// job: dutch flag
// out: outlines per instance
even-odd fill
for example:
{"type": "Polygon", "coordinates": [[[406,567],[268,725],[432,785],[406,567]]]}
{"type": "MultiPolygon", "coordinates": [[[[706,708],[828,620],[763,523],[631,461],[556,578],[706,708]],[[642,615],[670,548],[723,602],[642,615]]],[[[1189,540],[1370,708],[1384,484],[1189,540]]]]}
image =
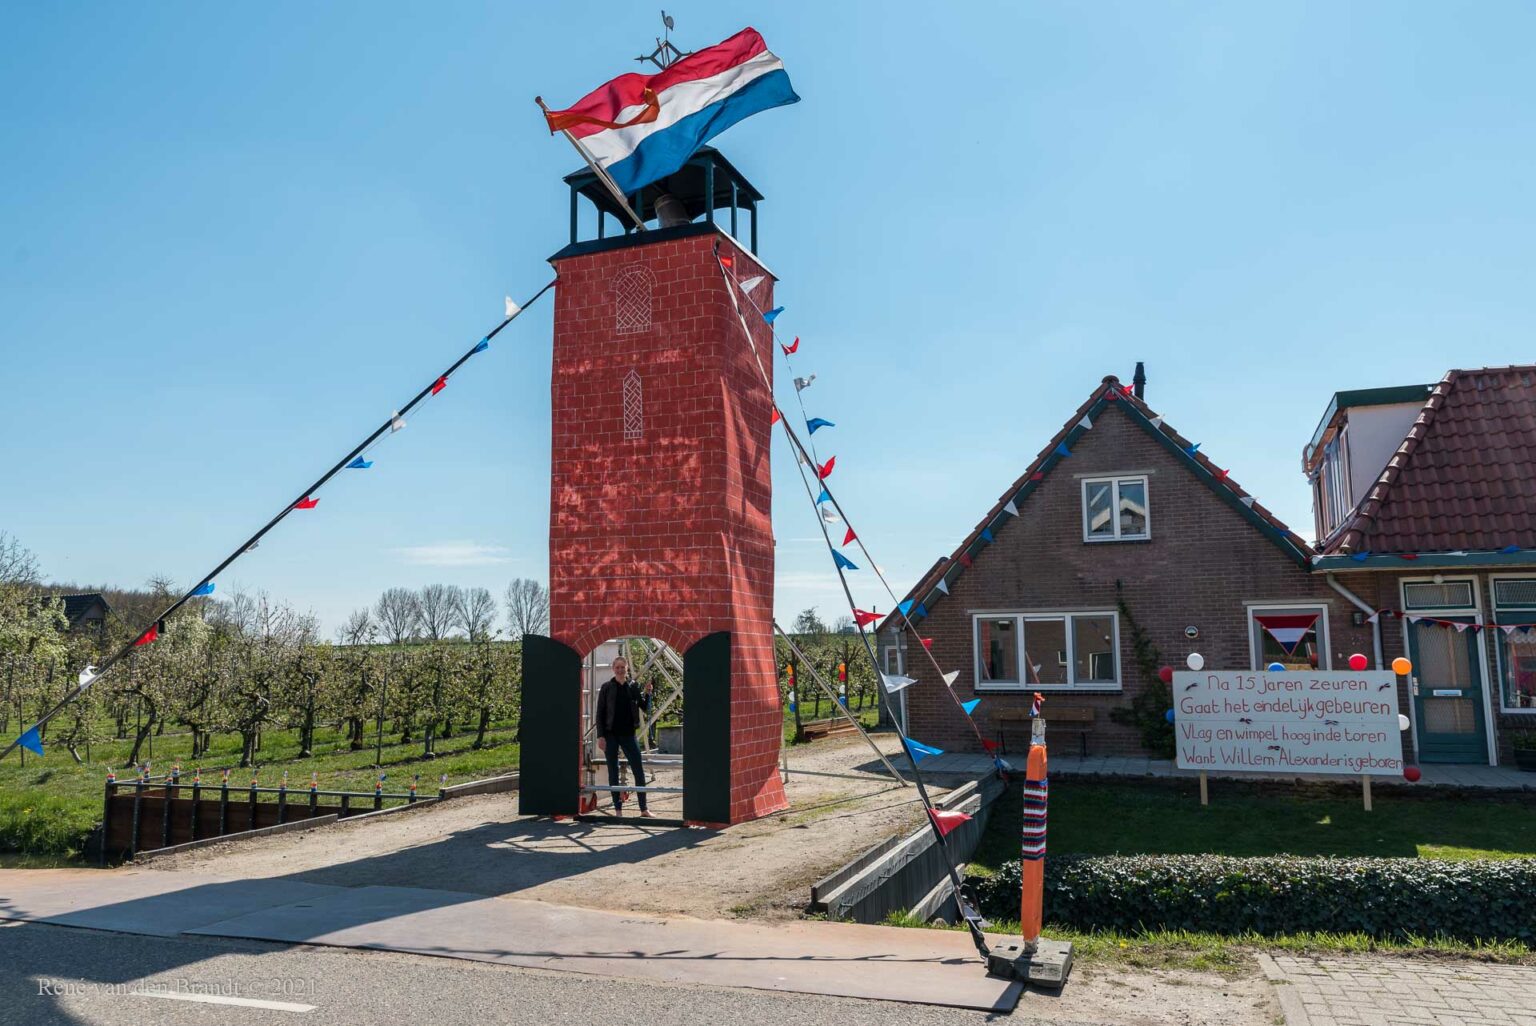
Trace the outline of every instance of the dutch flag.
{"type": "Polygon", "coordinates": [[[566,110],[545,112],[551,132],[569,131],[626,196],[680,169],[702,144],[748,116],[773,107],[799,102],[781,61],[769,51],[757,31],[749,27],[717,45],[692,53],[654,75],[624,74],[599,87],[566,110]]]}

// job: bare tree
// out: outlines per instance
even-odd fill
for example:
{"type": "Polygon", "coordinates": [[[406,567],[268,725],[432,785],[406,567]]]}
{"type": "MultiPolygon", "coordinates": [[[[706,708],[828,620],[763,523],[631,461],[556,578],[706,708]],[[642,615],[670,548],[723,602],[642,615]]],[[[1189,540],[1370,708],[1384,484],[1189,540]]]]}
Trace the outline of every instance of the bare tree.
{"type": "Polygon", "coordinates": [[[0,532],[0,585],[35,585],[39,579],[39,570],[36,558],[32,552],[21,545],[15,537],[5,532],[0,532]]]}
{"type": "Polygon", "coordinates": [[[407,588],[388,588],[379,598],[375,606],[374,613],[384,638],[391,644],[397,644],[415,637],[418,632],[420,617],[420,610],[416,595],[407,588]]]}
{"type": "Polygon", "coordinates": [[[549,628],[549,592],[543,585],[533,579],[519,578],[512,581],[507,588],[505,598],[510,629],[513,636],[521,638],[525,634],[545,634],[549,628]]]}
{"type": "Polygon", "coordinates": [[[447,636],[455,624],[455,609],[459,587],[433,583],[423,587],[417,596],[421,629],[427,638],[434,641],[440,640],[447,636]]]}
{"type": "Polygon", "coordinates": [[[456,626],[464,630],[470,641],[475,642],[488,639],[494,627],[496,614],[496,603],[488,589],[481,587],[455,589],[453,612],[456,626]]]}
{"type": "Polygon", "coordinates": [[[370,609],[365,607],[354,611],[336,631],[337,643],[348,645],[363,645],[372,643],[378,634],[379,628],[370,609]]]}

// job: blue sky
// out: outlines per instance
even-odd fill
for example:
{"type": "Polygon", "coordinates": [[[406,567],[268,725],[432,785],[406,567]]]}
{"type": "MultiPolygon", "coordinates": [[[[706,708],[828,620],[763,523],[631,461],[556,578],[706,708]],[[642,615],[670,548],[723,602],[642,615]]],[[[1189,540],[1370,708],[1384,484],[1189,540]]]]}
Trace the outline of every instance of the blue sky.
{"type": "MultiPolygon", "coordinates": [[[[1536,9],[1523,3],[1055,3],[939,5],[884,0],[867,3],[703,4],[673,9],[684,48],[707,46],[752,23],[784,61],[804,102],[747,120],[716,142],[765,193],[761,253],[781,278],[782,331],[804,338],[798,370],[819,375],[806,400],[837,428],[819,435],[856,526],[900,590],[959,540],[1102,376],[1148,362],[1150,403],[1306,537],[1312,521],[1298,454],[1334,390],[1435,380],[1448,368],[1531,361],[1536,312],[1532,39],[1536,9]]],[[[500,318],[502,296],[533,293],[567,234],[563,186],[575,155],[543,130],[532,96],[561,105],[626,69],[660,28],[653,4],[277,4],[12,5],[0,47],[0,335],[7,398],[0,406],[0,526],[34,550],[52,578],[133,585],[159,573],[190,583],[500,318]]],[[[547,577],[550,306],[540,304],[378,453],[374,470],[345,477],[218,582],[268,590],[320,615],[328,630],[387,586],[441,581],[501,589],[512,576],[547,577]]],[[[815,603],[829,619],[845,610],[791,462],[776,452],[780,616],[815,603]]],[[[861,603],[889,608],[867,581],[861,603]]]]}

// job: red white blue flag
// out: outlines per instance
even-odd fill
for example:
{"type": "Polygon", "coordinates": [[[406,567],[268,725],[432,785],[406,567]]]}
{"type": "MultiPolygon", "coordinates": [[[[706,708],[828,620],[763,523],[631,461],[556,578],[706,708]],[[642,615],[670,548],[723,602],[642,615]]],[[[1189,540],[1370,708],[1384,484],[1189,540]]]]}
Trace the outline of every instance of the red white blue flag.
{"type": "Polygon", "coordinates": [[[551,132],[569,131],[626,195],[679,170],[702,144],[747,117],[773,107],[799,102],[782,64],[754,29],[747,28],[718,44],[683,57],[655,75],[624,74],[599,87],[566,110],[545,112],[551,132]]]}

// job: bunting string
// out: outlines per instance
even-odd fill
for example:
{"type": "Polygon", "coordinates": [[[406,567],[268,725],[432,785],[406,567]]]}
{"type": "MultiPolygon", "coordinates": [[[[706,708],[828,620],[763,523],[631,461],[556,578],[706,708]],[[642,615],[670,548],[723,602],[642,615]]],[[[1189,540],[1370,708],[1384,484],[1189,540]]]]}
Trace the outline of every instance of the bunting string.
{"type": "Polygon", "coordinates": [[[405,427],[405,416],[428,398],[443,391],[451,375],[476,354],[486,351],[492,339],[557,283],[553,279],[520,306],[507,299],[505,318],[466,351],[371,433],[284,507],[264,525],[198,580],[195,585],[154,617],[147,628],[101,663],[88,678],[83,673],[77,686],[43,714],[30,728],[0,751],[0,761],[16,748],[38,738],[40,729],[110,669],[136,649],[156,641],[165,621],[193,598],[212,593],[214,580],[243,555],[253,550],[265,536],[294,511],[314,509],[320,500],[315,496],[332,478],[345,469],[362,469],[372,464],[370,460],[354,466],[378,440],[405,427]]]}

